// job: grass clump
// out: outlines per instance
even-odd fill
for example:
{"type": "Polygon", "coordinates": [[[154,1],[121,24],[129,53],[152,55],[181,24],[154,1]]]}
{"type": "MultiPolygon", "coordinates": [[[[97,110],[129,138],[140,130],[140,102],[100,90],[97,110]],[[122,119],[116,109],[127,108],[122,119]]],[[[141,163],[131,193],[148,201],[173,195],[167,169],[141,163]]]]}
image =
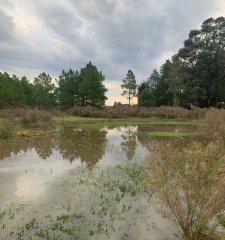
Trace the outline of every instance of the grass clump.
{"type": "Polygon", "coordinates": [[[225,211],[225,154],[224,145],[218,143],[209,143],[207,147],[197,143],[182,149],[177,149],[168,144],[156,143],[146,160],[150,172],[147,181],[148,186],[166,205],[170,211],[175,223],[181,234],[181,239],[186,240],[220,240],[224,239],[221,234],[217,230],[219,223],[216,219],[219,215],[225,211]]]}
{"type": "Polygon", "coordinates": [[[1,121],[0,122],[0,139],[11,139],[13,136],[13,128],[12,124],[9,121],[3,120],[1,121]]]}

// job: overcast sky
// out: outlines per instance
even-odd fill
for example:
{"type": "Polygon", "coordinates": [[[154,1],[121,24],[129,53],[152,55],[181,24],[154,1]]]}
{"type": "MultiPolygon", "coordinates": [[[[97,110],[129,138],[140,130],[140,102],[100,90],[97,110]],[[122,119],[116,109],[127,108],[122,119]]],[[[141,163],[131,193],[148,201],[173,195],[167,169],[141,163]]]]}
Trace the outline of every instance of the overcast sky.
{"type": "Polygon", "coordinates": [[[106,76],[105,85],[109,90],[107,94],[109,105],[116,101],[127,102],[126,98],[120,96],[122,91],[120,87],[122,79],[126,76],[128,69],[132,69],[138,84],[149,77],[154,68],[157,68],[180,49],[190,30],[200,28],[202,22],[209,17],[225,16],[225,0],[219,0],[94,0],[0,0],[0,71],[5,71],[21,76],[25,75],[32,81],[35,76],[44,71],[56,78],[60,75],[63,69],[67,70],[70,68],[78,70],[90,61],[106,76]]]}

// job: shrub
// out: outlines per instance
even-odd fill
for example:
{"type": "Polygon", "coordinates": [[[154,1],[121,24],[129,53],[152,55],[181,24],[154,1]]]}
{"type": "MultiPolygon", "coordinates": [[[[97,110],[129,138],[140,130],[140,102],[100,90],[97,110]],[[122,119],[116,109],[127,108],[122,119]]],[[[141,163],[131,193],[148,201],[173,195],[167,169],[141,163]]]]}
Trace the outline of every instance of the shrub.
{"type": "Polygon", "coordinates": [[[26,127],[35,127],[44,126],[48,124],[50,122],[51,118],[51,114],[48,113],[48,112],[41,110],[37,110],[37,109],[35,110],[29,110],[25,111],[23,116],[21,116],[21,123],[26,127]]]}
{"type": "Polygon", "coordinates": [[[166,205],[170,211],[176,225],[182,234],[182,239],[189,240],[202,240],[223,239],[216,230],[217,225],[216,218],[219,214],[225,211],[225,151],[223,145],[218,143],[210,143],[207,147],[200,144],[196,143],[185,148],[180,149],[173,147],[169,144],[156,143],[151,152],[146,159],[146,163],[149,168],[149,176],[147,180],[147,185],[166,205]]]}
{"type": "Polygon", "coordinates": [[[13,128],[12,124],[8,121],[4,120],[1,120],[0,123],[0,138],[3,139],[9,139],[13,137],[13,128]]]}

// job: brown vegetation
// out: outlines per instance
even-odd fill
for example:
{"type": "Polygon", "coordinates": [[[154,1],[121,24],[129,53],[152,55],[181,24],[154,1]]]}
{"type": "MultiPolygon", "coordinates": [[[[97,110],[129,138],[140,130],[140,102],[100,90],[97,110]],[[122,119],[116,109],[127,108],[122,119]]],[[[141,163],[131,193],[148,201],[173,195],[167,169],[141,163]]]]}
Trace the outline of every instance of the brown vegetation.
{"type": "Polygon", "coordinates": [[[182,239],[189,240],[203,240],[224,239],[225,236],[217,232],[218,221],[216,220],[219,215],[225,211],[225,149],[221,143],[211,143],[206,146],[196,143],[185,148],[180,149],[173,147],[169,144],[164,144],[156,143],[151,152],[146,159],[146,164],[148,165],[150,173],[147,182],[148,187],[164,202],[170,211],[176,224],[182,235],[182,239]]]}
{"type": "Polygon", "coordinates": [[[134,106],[130,107],[126,106],[122,106],[120,107],[106,107],[102,109],[100,109],[92,107],[77,107],[67,110],[66,113],[67,113],[74,116],[86,117],[107,118],[124,118],[133,117],[148,118],[171,119],[200,119],[204,118],[207,110],[193,107],[190,111],[184,108],[178,107],[166,107],[164,106],[156,108],[151,108],[134,106]]]}
{"type": "Polygon", "coordinates": [[[28,127],[33,127],[44,126],[50,122],[51,118],[50,112],[49,114],[48,112],[41,110],[30,110],[25,112],[24,116],[21,117],[21,122],[23,126],[28,127]]]}
{"type": "Polygon", "coordinates": [[[225,138],[225,110],[221,110],[213,108],[212,108],[207,111],[207,112],[204,119],[205,127],[204,125],[204,130],[207,134],[208,137],[215,139],[221,139],[225,138]]]}
{"type": "Polygon", "coordinates": [[[9,109],[1,110],[0,113],[0,117],[8,120],[9,121],[16,122],[14,121],[19,120],[22,125],[26,127],[34,127],[43,126],[49,123],[51,119],[52,115],[51,112],[43,111],[45,110],[33,109],[23,109],[17,108],[19,109],[9,109]]]}
{"type": "Polygon", "coordinates": [[[0,139],[8,139],[12,138],[13,134],[13,127],[11,122],[5,120],[1,120],[0,123],[0,139]]]}

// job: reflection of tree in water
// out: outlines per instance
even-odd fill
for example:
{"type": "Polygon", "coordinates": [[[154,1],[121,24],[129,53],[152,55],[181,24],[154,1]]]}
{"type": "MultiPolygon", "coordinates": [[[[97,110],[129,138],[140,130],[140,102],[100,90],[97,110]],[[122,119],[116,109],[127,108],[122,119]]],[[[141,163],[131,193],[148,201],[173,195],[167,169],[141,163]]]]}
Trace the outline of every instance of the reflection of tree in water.
{"type": "Polygon", "coordinates": [[[101,131],[94,129],[81,129],[65,128],[61,135],[60,136],[59,145],[58,145],[60,153],[62,154],[64,158],[70,160],[71,162],[75,160],[76,158],[80,158],[82,162],[85,162],[88,166],[92,166],[96,164],[103,156],[105,152],[106,142],[106,131],[101,131]]]}
{"type": "Polygon", "coordinates": [[[148,132],[152,130],[149,130],[149,126],[141,125],[139,125],[137,129],[137,134],[138,132],[137,137],[138,141],[142,144],[142,146],[148,149],[151,147],[153,141],[152,137],[151,137],[145,133],[147,133],[148,132]]]}
{"type": "Polygon", "coordinates": [[[0,159],[3,159],[11,156],[11,154],[18,154],[22,151],[26,152],[32,149],[33,148],[35,149],[40,158],[44,159],[44,160],[51,156],[52,152],[52,138],[48,137],[44,136],[46,137],[31,137],[27,138],[23,137],[18,140],[14,142],[1,142],[0,147],[0,159]]]}
{"type": "Polygon", "coordinates": [[[43,137],[40,139],[36,139],[35,143],[33,145],[36,151],[40,158],[44,159],[44,160],[48,158],[52,155],[53,141],[53,139],[48,137],[43,138],[43,137]]]}
{"type": "Polygon", "coordinates": [[[96,164],[103,156],[105,151],[106,141],[106,131],[102,131],[90,129],[81,129],[65,128],[57,137],[57,142],[54,136],[35,137],[25,138],[21,137],[18,141],[12,142],[4,142],[0,143],[0,160],[11,156],[11,154],[17,154],[22,151],[26,152],[34,148],[41,159],[46,159],[52,155],[52,149],[56,147],[58,148],[63,157],[71,162],[78,158],[80,158],[82,162],[86,162],[87,165],[92,166],[96,164]]]}
{"type": "Polygon", "coordinates": [[[129,126],[128,129],[128,131],[126,135],[121,135],[121,136],[123,140],[121,143],[121,147],[122,151],[126,153],[128,160],[132,160],[133,156],[134,156],[137,145],[137,137],[133,134],[131,130],[131,126],[129,126]]]}

